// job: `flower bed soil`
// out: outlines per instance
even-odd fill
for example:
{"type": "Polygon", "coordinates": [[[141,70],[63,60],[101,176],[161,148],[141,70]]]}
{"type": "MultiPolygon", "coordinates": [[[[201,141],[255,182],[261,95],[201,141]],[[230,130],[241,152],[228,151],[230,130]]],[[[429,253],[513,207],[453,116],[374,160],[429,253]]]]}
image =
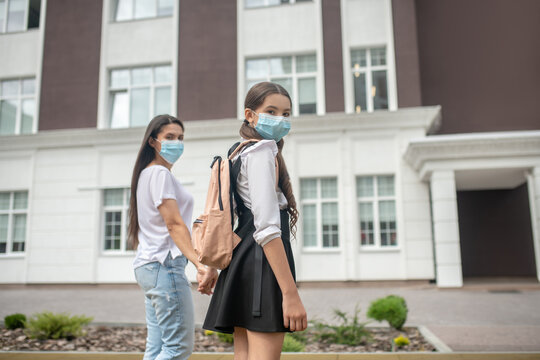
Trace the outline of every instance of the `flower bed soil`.
{"type": "MultiPolygon", "coordinates": [[[[85,336],[69,340],[64,339],[52,340],[43,340],[29,339],[24,333],[23,329],[9,330],[5,328],[0,328],[0,351],[42,351],[121,352],[144,352],[146,335],[146,328],[142,326],[125,326],[121,327],[97,326],[89,326],[85,336]]],[[[313,341],[313,336],[308,329],[305,333],[307,340],[305,352],[387,352],[392,351],[392,340],[402,334],[410,340],[410,344],[399,348],[399,351],[436,351],[434,347],[424,339],[417,328],[405,328],[402,332],[389,328],[369,328],[372,338],[369,342],[355,346],[322,343],[313,341]]],[[[216,335],[205,335],[203,330],[196,328],[194,352],[233,352],[232,344],[225,343],[219,340],[216,335]]]]}

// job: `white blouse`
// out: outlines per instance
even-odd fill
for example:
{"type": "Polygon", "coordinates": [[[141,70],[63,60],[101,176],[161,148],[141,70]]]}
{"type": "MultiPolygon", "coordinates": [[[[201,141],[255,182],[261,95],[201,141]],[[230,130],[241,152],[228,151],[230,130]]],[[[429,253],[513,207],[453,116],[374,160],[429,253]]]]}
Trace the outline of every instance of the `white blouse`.
{"type": "Polygon", "coordinates": [[[254,239],[259,245],[264,246],[273,239],[281,237],[281,224],[280,209],[286,209],[288,205],[287,201],[283,193],[276,185],[276,179],[275,158],[278,152],[277,146],[275,140],[262,140],[257,143],[244,150],[233,159],[233,164],[240,156],[242,162],[240,172],[237,181],[237,192],[247,208],[253,212],[255,229],[254,239]]]}
{"type": "Polygon", "coordinates": [[[167,227],[158,209],[164,199],[176,199],[180,215],[191,233],[191,228],[194,198],[165,166],[155,165],[143,169],[138,180],[137,193],[137,211],[139,226],[138,238],[139,242],[136,256],[133,263],[134,268],[156,261],[163,263],[170,252],[173,259],[182,254],[169,234],[167,227]]]}

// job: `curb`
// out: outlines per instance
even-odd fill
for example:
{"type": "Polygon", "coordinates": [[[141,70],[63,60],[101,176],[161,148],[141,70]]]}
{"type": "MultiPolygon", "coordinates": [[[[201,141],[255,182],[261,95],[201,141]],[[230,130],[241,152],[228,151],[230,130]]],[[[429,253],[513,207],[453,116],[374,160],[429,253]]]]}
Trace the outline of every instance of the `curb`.
{"type": "Polygon", "coordinates": [[[438,352],[443,353],[453,353],[452,349],[448,346],[439,338],[425,326],[421,325],[416,327],[420,333],[421,333],[424,338],[436,348],[438,352]]]}
{"type": "MultiPolygon", "coordinates": [[[[503,352],[495,353],[452,353],[448,354],[421,352],[415,353],[365,353],[361,354],[345,353],[286,353],[281,355],[281,360],[371,360],[375,359],[388,360],[483,360],[540,360],[540,353],[507,353],[503,352]]],[[[142,360],[144,353],[133,353],[89,352],[85,353],[77,352],[0,352],[0,360],[91,360],[142,360]]],[[[188,359],[193,360],[233,360],[233,353],[195,353],[188,359]]]]}

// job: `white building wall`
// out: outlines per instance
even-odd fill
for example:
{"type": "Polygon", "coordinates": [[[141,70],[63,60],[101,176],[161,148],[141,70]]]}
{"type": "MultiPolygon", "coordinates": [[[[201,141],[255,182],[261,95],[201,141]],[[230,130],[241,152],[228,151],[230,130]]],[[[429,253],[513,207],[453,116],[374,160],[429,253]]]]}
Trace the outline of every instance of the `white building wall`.
{"type": "MultiPolygon", "coordinates": [[[[410,175],[403,184],[402,165],[400,150],[410,136],[424,134],[431,121],[426,114],[438,114],[438,108],[354,115],[305,116],[293,119],[293,130],[287,138],[284,152],[297,200],[300,207],[299,185],[301,177],[338,177],[340,247],[336,249],[312,251],[302,249],[301,218],[298,224],[298,238],[293,241],[298,281],[414,279],[428,279],[433,277],[431,248],[429,244],[429,227],[423,226],[416,230],[416,223],[404,224],[408,212],[429,215],[429,206],[422,182],[410,175]],[[356,175],[396,174],[396,181],[399,245],[397,249],[368,251],[359,249],[357,211],[355,189],[356,175]],[[404,188],[416,189],[404,197],[404,188]],[[397,123],[404,127],[403,131],[396,130],[397,123]],[[407,201],[415,204],[413,209],[407,206],[407,201]]],[[[0,173],[8,175],[0,177],[0,191],[29,190],[29,209],[26,253],[16,257],[0,259],[0,283],[121,283],[134,281],[131,263],[135,253],[112,254],[103,252],[102,189],[130,187],[132,168],[145,128],[106,130],[92,129],[52,131],[26,136],[25,143],[14,137],[3,137],[0,143],[0,173]]],[[[191,121],[186,123],[185,152],[172,171],[195,197],[194,219],[203,210],[210,173],[209,165],[214,155],[225,156],[228,149],[238,138],[239,120],[191,121]]],[[[195,280],[194,268],[189,265],[188,278],[195,280]]]]}
{"type": "Polygon", "coordinates": [[[9,33],[0,34],[0,80],[22,78],[35,78],[35,90],[36,112],[34,116],[33,128],[32,133],[37,132],[39,121],[39,109],[37,105],[40,103],[40,94],[41,84],[45,29],[47,0],[42,0],[40,11],[40,24],[39,28],[26,30],[21,32],[9,33]]]}
{"type": "Polygon", "coordinates": [[[94,260],[96,256],[93,235],[97,230],[95,218],[94,194],[80,191],[79,187],[83,184],[95,181],[96,173],[95,152],[90,148],[72,147],[68,148],[41,149],[35,153],[33,185],[29,200],[32,204],[28,251],[27,255],[29,264],[27,278],[28,283],[61,282],[93,282],[94,260]]]}
{"type": "Polygon", "coordinates": [[[242,25],[244,31],[239,31],[240,42],[243,46],[243,56],[258,56],[262,54],[292,54],[314,52],[318,48],[319,30],[318,8],[320,4],[319,0],[291,5],[254,8],[243,8],[243,0],[239,0],[239,6],[243,18],[242,25]]]}
{"type": "Polygon", "coordinates": [[[104,32],[101,34],[105,36],[106,47],[104,48],[107,67],[115,67],[134,66],[146,64],[150,64],[171,63],[173,57],[178,56],[174,52],[176,47],[172,46],[175,42],[173,17],[164,17],[162,18],[153,18],[142,20],[122,22],[109,22],[104,32]]]}
{"type": "MultiPolygon", "coordinates": [[[[33,164],[33,151],[27,150],[7,153],[0,150],[0,191],[8,191],[29,190],[29,198],[32,194],[33,164]]],[[[26,283],[27,257],[23,254],[12,254],[10,255],[5,255],[0,258],[0,283],[26,283]]],[[[27,234],[29,227],[29,223],[31,220],[31,216],[27,217],[27,234]]],[[[31,210],[31,204],[29,203],[29,213],[31,210]]]]}
{"type": "Polygon", "coordinates": [[[0,79],[19,77],[35,76],[40,60],[39,56],[40,40],[40,29],[16,33],[1,34],[0,39],[0,65],[0,79]]]}
{"type": "Polygon", "coordinates": [[[351,54],[351,49],[356,49],[386,46],[386,50],[389,105],[390,110],[397,110],[397,92],[394,49],[393,27],[391,1],[389,0],[341,0],[342,36],[343,63],[345,95],[345,111],[348,113],[354,113],[354,93],[352,77],[351,54]]]}
{"type": "Polygon", "coordinates": [[[411,139],[420,138],[425,137],[419,130],[406,130],[399,133],[399,147],[398,152],[400,160],[396,180],[398,187],[397,191],[399,195],[402,219],[399,223],[402,236],[406,241],[404,244],[403,249],[406,255],[404,274],[405,278],[422,278],[426,277],[431,278],[435,277],[433,253],[433,247],[431,217],[430,206],[429,184],[423,182],[419,175],[407,162],[403,156],[411,139]]]}
{"type": "MultiPolygon", "coordinates": [[[[108,91],[110,70],[117,68],[126,68],[142,66],[171,64],[173,72],[173,84],[176,84],[178,63],[178,24],[179,8],[177,3],[174,7],[173,16],[130,21],[113,22],[113,0],[103,0],[100,66],[100,75],[98,102],[98,128],[109,128],[109,122],[108,116],[109,106],[108,91]]],[[[175,115],[177,107],[177,84],[171,90],[171,114],[175,115]]]]}
{"type": "Polygon", "coordinates": [[[251,58],[271,56],[283,56],[313,54],[317,55],[317,91],[318,115],[325,114],[324,66],[322,36],[321,0],[276,6],[253,8],[244,8],[244,0],[237,0],[237,65],[238,75],[237,90],[237,118],[243,118],[243,104],[246,92],[245,83],[245,64],[246,58],[251,58]]]}

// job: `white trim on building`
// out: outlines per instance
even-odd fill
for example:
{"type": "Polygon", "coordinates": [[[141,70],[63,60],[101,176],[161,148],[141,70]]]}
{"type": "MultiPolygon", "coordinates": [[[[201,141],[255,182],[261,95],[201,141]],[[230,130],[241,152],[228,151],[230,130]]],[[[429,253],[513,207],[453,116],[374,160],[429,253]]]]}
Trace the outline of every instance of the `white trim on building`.
{"type": "Polygon", "coordinates": [[[456,191],[461,190],[510,189],[527,182],[528,186],[533,230],[533,238],[537,268],[537,275],[540,280],[540,244],[539,234],[540,220],[536,211],[540,206],[540,177],[540,131],[514,131],[512,132],[475,133],[449,135],[437,135],[411,141],[404,155],[405,160],[418,172],[421,181],[430,182],[433,211],[434,242],[436,255],[437,283],[439,287],[458,287],[463,284],[456,191]]]}

